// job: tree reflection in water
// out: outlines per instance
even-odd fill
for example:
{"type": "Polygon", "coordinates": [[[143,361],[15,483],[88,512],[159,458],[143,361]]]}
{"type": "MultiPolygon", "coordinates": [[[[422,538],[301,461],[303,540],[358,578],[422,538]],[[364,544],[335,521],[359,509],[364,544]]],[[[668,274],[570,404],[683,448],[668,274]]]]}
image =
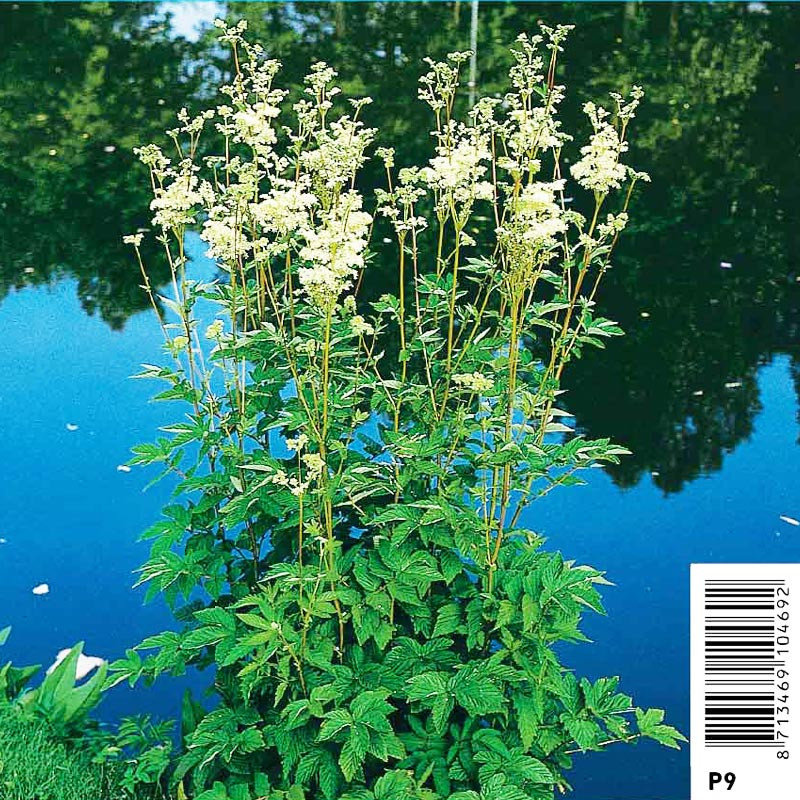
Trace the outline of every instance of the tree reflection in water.
{"type": "MultiPolygon", "coordinates": [[[[602,358],[590,352],[570,373],[566,404],[591,436],[609,436],[634,452],[608,471],[619,486],[633,486],[648,472],[665,492],[679,491],[686,482],[720,467],[723,457],[751,434],[759,403],[755,372],[777,352],[791,352],[794,378],[800,389],[798,345],[798,227],[794,214],[800,202],[800,121],[798,117],[800,6],[769,3],[766,13],[751,13],[745,4],[503,4],[481,4],[478,34],[479,91],[495,92],[508,65],[507,42],[541,18],[578,25],[569,44],[570,85],[582,96],[570,98],[569,113],[579,115],[581,102],[636,82],[647,88],[632,160],[649,170],[654,181],[634,201],[633,229],[620,246],[601,301],[627,332],[602,358]]],[[[147,306],[138,275],[120,236],[147,224],[148,186],[130,151],[137,142],[157,140],[187,96],[203,94],[203,72],[219,66],[210,35],[194,45],[172,36],[152,3],[39,4],[0,5],[0,298],[14,287],[43,283],[63,274],[75,276],[84,309],[120,329],[129,315],[147,306]]],[[[398,151],[398,164],[419,162],[430,149],[427,108],[413,101],[422,57],[468,47],[470,22],[467,3],[233,3],[228,4],[230,18],[245,17],[269,54],[284,61],[284,84],[296,84],[313,60],[326,59],[340,71],[346,93],[373,96],[366,117],[398,151]]],[[[382,262],[379,253],[368,277],[370,295],[394,279],[394,264],[382,262]]],[[[377,164],[366,181],[379,184],[377,164]]]]}

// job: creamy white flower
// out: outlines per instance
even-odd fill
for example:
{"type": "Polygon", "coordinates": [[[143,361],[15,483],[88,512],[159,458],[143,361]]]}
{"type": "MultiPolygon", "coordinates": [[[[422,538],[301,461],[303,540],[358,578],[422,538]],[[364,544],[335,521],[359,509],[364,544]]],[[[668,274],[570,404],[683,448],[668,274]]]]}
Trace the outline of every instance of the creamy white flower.
{"type": "Polygon", "coordinates": [[[616,215],[608,214],[605,222],[599,224],[597,230],[601,239],[618,234],[626,227],[628,220],[628,214],[623,212],[616,215]]]}
{"type": "Polygon", "coordinates": [[[355,174],[366,161],[365,151],[374,138],[375,130],[364,127],[362,123],[349,117],[344,117],[331,123],[325,130],[318,133],[316,138],[317,144],[316,149],[305,151],[300,156],[301,162],[315,180],[315,187],[319,183],[327,189],[338,189],[350,183],[355,174]]]}
{"type": "Polygon", "coordinates": [[[494,381],[484,376],[477,372],[471,373],[453,374],[453,382],[460,388],[473,392],[482,393],[491,390],[494,385],[494,381]]]}
{"type": "Polygon", "coordinates": [[[364,254],[372,218],[368,213],[361,211],[362,199],[358,192],[352,191],[342,195],[341,202],[331,210],[319,212],[320,224],[314,228],[310,226],[300,232],[306,243],[300,250],[300,259],[312,265],[299,268],[298,277],[303,290],[313,304],[322,309],[331,309],[341,293],[348,287],[360,268],[364,266],[364,254]]]}
{"type": "Polygon", "coordinates": [[[157,176],[162,176],[170,164],[170,159],[164,155],[161,149],[156,144],[151,144],[138,148],[134,148],[134,152],[143,164],[151,168],[157,176]]]}
{"type": "Polygon", "coordinates": [[[356,315],[351,319],[350,324],[351,329],[354,335],[360,336],[373,335],[375,331],[372,325],[367,322],[361,315],[356,315]]]}
{"type": "Polygon", "coordinates": [[[251,245],[245,240],[235,217],[229,216],[224,216],[220,218],[206,220],[201,233],[201,238],[208,243],[207,257],[230,264],[249,250],[251,245]]]}
{"type": "Polygon", "coordinates": [[[608,112],[592,103],[585,103],[584,110],[592,123],[594,131],[588,144],[581,148],[582,157],[571,169],[571,173],[581,186],[595,193],[604,194],[613,189],[619,188],[627,176],[627,168],[619,162],[620,155],[627,151],[627,143],[620,140],[618,132],[608,120],[608,112]]]}
{"type": "Polygon", "coordinates": [[[551,182],[535,182],[525,186],[517,197],[509,201],[507,223],[497,230],[498,239],[503,249],[509,278],[513,283],[525,285],[530,282],[539,267],[551,260],[560,246],[559,237],[568,229],[568,223],[557,200],[557,196],[564,188],[564,179],[551,182]]]}
{"type": "Polygon", "coordinates": [[[308,438],[306,434],[301,433],[295,438],[290,438],[286,440],[286,446],[291,451],[300,452],[305,447],[308,442],[308,438]]]}
{"type": "Polygon", "coordinates": [[[308,471],[309,480],[318,480],[321,476],[325,468],[325,462],[318,453],[307,453],[301,457],[303,463],[308,471]]]}
{"type": "Polygon", "coordinates": [[[249,145],[262,155],[271,151],[272,146],[278,140],[273,121],[280,113],[280,109],[276,106],[264,101],[260,101],[249,105],[233,114],[231,118],[236,131],[236,139],[249,145]]]}
{"type": "Polygon", "coordinates": [[[151,210],[155,212],[152,222],[166,231],[195,223],[195,208],[204,200],[198,189],[198,177],[193,174],[183,174],[177,176],[173,182],[162,188],[156,188],[154,198],[150,205],[151,210]]]}
{"type": "Polygon", "coordinates": [[[216,340],[222,335],[224,326],[222,320],[217,319],[206,328],[205,337],[210,340],[216,340]]]}
{"type": "Polygon", "coordinates": [[[318,204],[318,200],[314,194],[305,190],[305,182],[286,188],[273,188],[257,202],[250,205],[250,213],[263,230],[277,234],[279,238],[283,238],[299,229],[308,223],[308,211],[318,204]]]}

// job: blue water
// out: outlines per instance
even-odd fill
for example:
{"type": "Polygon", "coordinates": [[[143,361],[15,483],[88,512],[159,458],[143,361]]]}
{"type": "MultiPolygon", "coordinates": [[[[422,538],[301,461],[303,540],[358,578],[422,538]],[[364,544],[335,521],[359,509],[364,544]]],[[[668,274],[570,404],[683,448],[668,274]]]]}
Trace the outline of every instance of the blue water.
{"type": "MultiPolygon", "coordinates": [[[[135,443],[152,438],[158,426],[170,420],[170,409],[148,402],[154,386],[131,378],[145,357],[157,359],[162,335],[154,315],[146,312],[130,318],[122,332],[111,331],[102,320],[86,316],[77,299],[75,281],[67,279],[46,288],[29,288],[10,294],[0,306],[1,436],[6,470],[0,494],[0,558],[2,622],[14,628],[2,655],[19,663],[50,664],[57,651],[83,639],[86,653],[112,659],[145,636],[170,624],[168,610],[157,604],[143,607],[141,593],[131,591],[134,569],[146,558],[146,546],[135,542],[140,533],[157,519],[160,506],[168,500],[169,488],[164,485],[143,491],[152,477],[137,469],[127,474],[117,470],[135,443]],[[51,587],[48,596],[33,596],[31,587],[46,582],[51,587]]],[[[112,692],[103,703],[105,716],[137,712],[140,701],[124,690],[112,692]]],[[[172,715],[179,691],[165,683],[150,700],[150,707],[172,715]]]]}
{"type": "MultiPolygon", "coordinates": [[[[642,706],[667,708],[669,721],[688,733],[688,575],[691,561],[800,561],[800,531],[778,517],[800,517],[797,385],[800,338],[800,241],[795,217],[800,183],[797,46],[800,5],[769,3],[769,13],[745,13],[741,3],[562,4],[480,3],[479,80],[495,91],[508,43],[540,13],[551,22],[578,22],[568,53],[575,115],[582,101],[629,78],[648,87],[631,156],[654,180],[636,192],[634,222],[603,290],[603,305],[628,335],[576,363],[566,404],[591,438],[609,436],[634,450],[626,469],[590,472],[588,486],[556,491],[530,508],[524,521],[566,556],[606,571],[615,586],[604,589],[608,617],[588,616],[584,629],[595,644],[564,646],[563,657],[577,672],[593,678],[621,673],[623,688],[642,706]],[[760,404],[750,395],[755,375],[760,404]]],[[[139,275],[120,237],[147,222],[148,181],[129,151],[174,124],[167,109],[178,108],[201,86],[185,82],[184,67],[214,65],[217,53],[201,42],[186,48],[134,4],[0,3],[0,92],[9,111],[0,130],[0,152],[15,154],[0,165],[0,438],[5,469],[0,491],[0,627],[14,626],[0,660],[49,665],[59,650],[84,639],[87,653],[113,659],[150,634],[172,626],[172,617],[160,601],[144,606],[142,591],[130,589],[149,546],[136,541],[170,498],[169,482],[145,490],[155,470],[118,471],[135,443],[151,440],[180,413],[176,406],[150,403],[155,384],[131,379],[142,361],[159,361],[162,338],[159,326],[138,292],[139,275]],[[51,593],[34,597],[31,588],[46,581],[51,593]]],[[[396,138],[399,164],[427,159],[429,119],[402,98],[414,96],[422,56],[467,48],[469,15],[448,4],[289,3],[266,8],[245,4],[252,30],[286,63],[290,85],[318,58],[326,58],[377,101],[364,112],[396,138]],[[402,47],[375,48],[376,33],[402,47]]],[[[576,758],[574,800],[687,800],[689,755],[646,743],[576,758]]],[[[105,720],[140,712],[175,718],[185,682],[162,677],[154,687],[110,691],[99,710],[105,720]]],[[[192,34],[191,10],[181,6],[177,29],[192,34]]]]}
{"type": "MultiPolygon", "coordinates": [[[[689,565],[694,562],[800,562],[800,529],[778,519],[782,515],[800,518],[800,449],[798,445],[797,403],[787,357],[779,356],[759,370],[758,383],[763,409],[757,417],[753,436],[725,458],[721,470],[688,485],[681,493],[666,496],[649,481],[628,490],[618,490],[604,472],[594,471],[586,487],[553,492],[527,514],[526,524],[549,538],[548,545],[563,551],[565,556],[607,571],[607,577],[617,585],[604,590],[608,617],[589,616],[584,631],[595,643],[565,649],[565,661],[579,673],[595,678],[606,675],[622,675],[622,687],[641,706],[667,708],[670,722],[689,735],[689,565]]],[[[573,775],[576,798],[614,800],[642,799],[675,800],[689,797],[689,748],[676,752],[643,742],[634,755],[626,746],[580,757],[573,775]]]]}
{"type": "MultiPolygon", "coordinates": [[[[135,314],[118,333],[81,310],[73,280],[62,279],[45,288],[27,288],[9,295],[0,306],[1,437],[7,466],[0,497],[0,558],[2,621],[15,629],[3,653],[17,662],[50,664],[57,650],[84,639],[88,653],[114,659],[148,634],[170,626],[169,612],[158,602],[144,606],[141,591],[131,591],[135,568],[146,558],[146,545],[135,542],[139,534],[158,518],[160,507],[168,500],[169,486],[162,483],[144,491],[154,473],[144,470],[118,471],[133,444],[152,438],[159,426],[173,419],[174,408],[148,402],[155,386],[131,378],[142,361],[158,359],[162,335],[152,312],[135,314]],[[51,586],[48,596],[34,596],[30,590],[43,581],[51,586]]],[[[604,590],[609,617],[590,616],[584,629],[596,644],[567,646],[565,661],[591,678],[623,672],[623,686],[641,705],[668,708],[671,721],[688,733],[688,564],[699,561],[800,561],[800,530],[779,520],[781,514],[800,516],[800,499],[795,478],[800,472],[795,397],[787,357],[777,356],[758,373],[762,407],[752,436],[725,459],[720,471],[691,483],[679,494],[665,495],[649,481],[621,491],[603,471],[591,471],[587,486],[554,492],[529,508],[525,522],[568,556],[606,571],[616,586],[604,590]]],[[[624,770],[633,754],[625,747],[580,757],[573,775],[576,800],[625,800],[644,797],[677,800],[688,795],[688,749],[678,753],[641,743],[633,772],[624,770]]],[[[176,716],[183,682],[166,678],[150,689],[115,688],[104,700],[102,716],[109,719],[145,710],[161,716],[176,716]]]]}

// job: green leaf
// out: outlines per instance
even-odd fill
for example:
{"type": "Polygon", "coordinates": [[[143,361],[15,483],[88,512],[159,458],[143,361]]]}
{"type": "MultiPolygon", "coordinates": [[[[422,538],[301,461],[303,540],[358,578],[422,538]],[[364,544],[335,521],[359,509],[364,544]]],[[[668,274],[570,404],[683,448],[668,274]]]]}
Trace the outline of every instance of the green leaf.
{"type": "Polygon", "coordinates": [[[342,709],[336,709],[326,714],[318,736],[318,741],[324,741],[331,740],[353,724],[353,719],[349,711],[342,709]]]}
{"type": "Polygon", "coordinates": [[[429,707],[437,697],[448,694],[448,679],[445,674],[438,672],[427,672],[410,678],[406,683],[406,687],[407,697],[409,701],[420,701],[429,707]]]}
{"type": "Polygon", "coordinates": [[[359,773],[364,762],[369,744],[369,735],[365,727],[361,726],[352,726],[349,738],[345,743],[339,757],[339,765],[346,780],[350,781],[359,773]]]}
{"type": "Polygon", "coordinates": [[[675,749],[680,749],[680,742],[688,741],[678,730],[671,726],[662,724],[665,714],[662,709],[649,709],[645,711],[636,708],[635,713],[637,726],[641,735],[654,740],[665,746],[675,749]]]}

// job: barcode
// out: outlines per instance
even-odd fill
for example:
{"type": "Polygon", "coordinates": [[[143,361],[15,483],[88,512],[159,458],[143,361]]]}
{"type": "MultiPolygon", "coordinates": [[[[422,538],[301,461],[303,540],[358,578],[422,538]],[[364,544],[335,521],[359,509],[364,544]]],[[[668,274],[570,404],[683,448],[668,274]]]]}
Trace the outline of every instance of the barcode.
{"type": "Polygon", "coordinates": [[[692,797],[702,797],[715,790],[724,790],[725,796],[751,800],[767,796],[772,800],[789,799],[791,787],[800,779],[800,736],[795,717],[800,715],[800,706],[793,702],[800,692],[800,645],[792,647],[795,634],[800,638],[800,565],[692,565],[691,608],[692,631],[691,642],[692,715],[691,726],[692,797]]]}
{"type": "Polygon", "coordinates": [[[737,747],[761,746],[784,747],[785,743],[776,739],[775,693],[774,688],[776,671],[786,663],[776,657],[776,638],[775,613],[778,587],[785,587],[786,581],[726,580],[706,579],[704,583],[705,721],[705,742],[708,747],[732,746],[737,747]]]}

